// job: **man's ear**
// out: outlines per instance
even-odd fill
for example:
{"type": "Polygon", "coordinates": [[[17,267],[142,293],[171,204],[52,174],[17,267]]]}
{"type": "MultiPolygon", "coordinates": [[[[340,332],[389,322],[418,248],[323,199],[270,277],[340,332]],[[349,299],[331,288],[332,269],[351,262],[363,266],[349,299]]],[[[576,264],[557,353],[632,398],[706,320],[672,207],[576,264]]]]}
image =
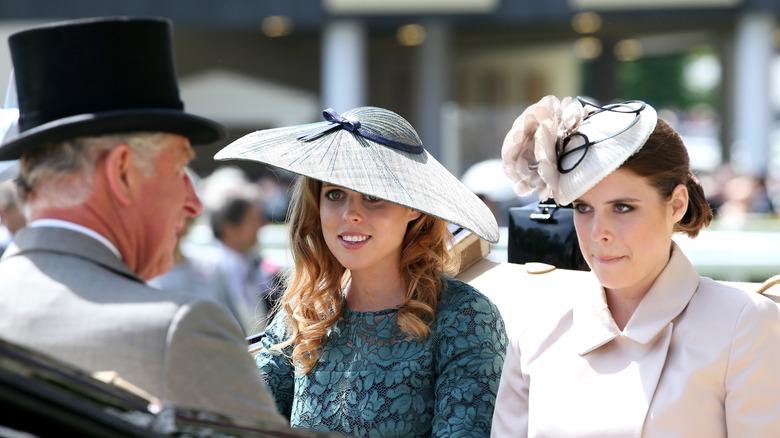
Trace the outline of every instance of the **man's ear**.
{"type": "Polygon", "coordinates": [[[110,150],[105,157],[102,164],[104,168],[109,190],[115,199],[122,205],[127,206],[131,204],[139,175],[138,170],[133,162],[132,152],[129,146],[125,143],[120,143],[110,150]]]}

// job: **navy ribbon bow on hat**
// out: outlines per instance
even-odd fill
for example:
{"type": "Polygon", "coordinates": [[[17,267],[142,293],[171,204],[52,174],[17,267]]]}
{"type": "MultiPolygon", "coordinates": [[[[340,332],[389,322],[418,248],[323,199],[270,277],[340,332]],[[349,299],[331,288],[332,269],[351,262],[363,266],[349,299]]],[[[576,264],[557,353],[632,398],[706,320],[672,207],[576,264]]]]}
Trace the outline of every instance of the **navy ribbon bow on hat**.
{"type": "Polygon", "coordinates": [[[329,124],[313,132],[297,137],[297,139],[305,142],[313,140],[338,129],[344,129],[374,142],[409,153],[420,154],[424,152],[424,148],[421,144],[415,145],[405,143],[390,139],[370,131],[361,126],[360,121],[339,115],[334,109],[330,108],[323,111],[323,117],[329,124]]]}

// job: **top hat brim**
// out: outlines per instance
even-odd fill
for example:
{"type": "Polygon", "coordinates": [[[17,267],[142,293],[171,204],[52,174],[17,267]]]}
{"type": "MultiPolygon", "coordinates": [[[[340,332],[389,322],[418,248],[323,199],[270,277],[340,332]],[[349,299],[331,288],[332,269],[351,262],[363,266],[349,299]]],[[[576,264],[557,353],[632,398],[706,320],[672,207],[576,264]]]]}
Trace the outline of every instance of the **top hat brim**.
{"type": "Polygon", "coordinates": [[[178,134],[188,138],[193,146],[207,145],[226,138],[226,129],[220,124],[208,119],[177,110],[161,109],[130,109],[70,116],[39,125],[6,140],[0,147],[0,160],[8,160],[19,159],[25,153],[47,143],[65,141],[79,137],[132,132],[162,132],[178,134]]]}

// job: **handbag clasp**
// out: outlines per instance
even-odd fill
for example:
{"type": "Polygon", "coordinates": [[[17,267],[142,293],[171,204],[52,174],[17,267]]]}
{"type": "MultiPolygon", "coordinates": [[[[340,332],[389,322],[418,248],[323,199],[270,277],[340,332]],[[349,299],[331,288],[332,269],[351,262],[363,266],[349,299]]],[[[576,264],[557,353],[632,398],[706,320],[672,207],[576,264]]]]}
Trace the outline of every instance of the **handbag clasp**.
{"type": "Polygon", "coordinates": [[[555,222],[554,214],[559,208],[557,204],[551,198],[544,201],[540,201],[536,209],[530,215],[530,219],[539,222],[555,222]]]}

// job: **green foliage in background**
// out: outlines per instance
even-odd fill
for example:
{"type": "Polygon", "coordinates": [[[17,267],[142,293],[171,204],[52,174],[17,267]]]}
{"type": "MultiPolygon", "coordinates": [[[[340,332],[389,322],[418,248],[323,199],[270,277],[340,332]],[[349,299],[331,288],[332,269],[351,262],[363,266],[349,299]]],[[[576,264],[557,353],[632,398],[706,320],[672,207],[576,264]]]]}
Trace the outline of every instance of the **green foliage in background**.
{"type": "Polygon", "coordinates": [[[643,57],[636,60],[618,63],[618,70],[617,74],[619,94],[646,101],[651,102],[658,107],[667,107],[685,109],[698,105],[705,104],[712,107],[717,107],[718,103],[720,87],[716,86],[708,89],[693,89],[686,86],[684,75],[686,65],[699,57],[714,54],[713,49],[708,47],[702,47],[686,53],[643,57]]]}

